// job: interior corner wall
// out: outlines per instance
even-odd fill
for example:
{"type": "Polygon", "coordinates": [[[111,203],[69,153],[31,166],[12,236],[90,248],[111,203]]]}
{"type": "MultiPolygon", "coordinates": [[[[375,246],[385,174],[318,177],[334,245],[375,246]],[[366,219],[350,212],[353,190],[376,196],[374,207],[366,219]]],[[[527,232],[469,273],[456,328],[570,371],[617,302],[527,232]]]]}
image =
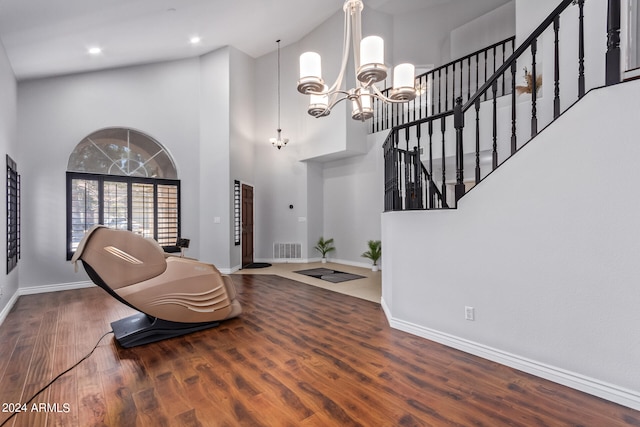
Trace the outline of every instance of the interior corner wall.
{"type": "Polygon", "coordinates": [[[230,166],[230,146],[231,142],[230,117],[230,100],[231,48],[225,47],[204,55],[200,57],[199,147],[199,200],[199,238],[200,260],[213,264],[225,272],[231,268],[232,194],[232,184],[230,166]]]}
{"type": "Polygon", "coordinates": [[[367,154],[325,163],[323,172],[324,184],[324,238],[334,238],[336,250],[329,256],[347,264],[369,266],[370,262],[360,256],[367,250],[367,240],[381,240],[380,216],[384,210],[384,161],[382,147],[387,132],[382,132],[367,136],[367,154]]]}
{"type": "MultiPolygon", "coordinates": [[[[21,160],[17,148],[17,85],[15,77],[4,48],[0,41],[0,92],[3,96],[0,96],[0,153],[7,154],[17,163],[19,173],[23,175],[21,160]]],[[[18,265],[11,273],[0,272],[0,324],[3,320],[2,316],[8,306],[9,302],[16,293],[18,289],[18,281],[19,273],[22,262],[21,260],[18,265]]],[[[6,198],[3,196],[3,201],[0,205],[4,225],[6,222],[6,198]]],[[[6,242],[6,227],[3,226],[0,235],[1,240],[6,242]]]]}
{"type": "MultiPolygon", "coordinates": [[[[129,127],[150,135],[167,149],[175,161],[181,183],[182,234],[192,239],[192,246],[188,251],[189,256],[199,257],[198,248],[201,235],[199,228],[200,214],[200,158],[199,118],[200,70],[198,58],[185,60],[18,82],[18,165],[22,178],[22,255],[19,263],[21,288],[68,284],[89,280],[84,272],[75,273],[66,258],[66,172],[69,155],[80,141],[93,131],[108,127],[129,127]]],[[[207,181],[201,184],[212,188],[211,182],[207,181]]]]}
{"type": "MultiPolygon", "coordinates": [[[[255,191],[255,152],[254,148],[255,134],[255,117],[256,113],[254,104],[255,86],[254,76],[255,72],[255,59],[234,48],[230,48],[230,65],[229,82],[231,94],[229,112],[230,140],[229,146],[230,152],[230,172],[229,187],[232,188],[234,180],[238,180],[243,183],[253,186],[255,191]]],[[[234,244],[234,228],[232,223],[234,216],[233,192],[230,192],[231,199],[228,215],[230,219],[229,233],[230,249],[230,270],[236,270],[242,267],[242,246],[234,244]]]]}

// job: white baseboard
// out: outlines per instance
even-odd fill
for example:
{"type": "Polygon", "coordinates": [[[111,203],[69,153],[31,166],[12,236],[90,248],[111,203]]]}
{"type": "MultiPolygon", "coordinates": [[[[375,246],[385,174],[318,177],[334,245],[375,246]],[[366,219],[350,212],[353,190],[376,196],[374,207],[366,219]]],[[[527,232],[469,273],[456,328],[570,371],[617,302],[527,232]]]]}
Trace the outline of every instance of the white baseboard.
{"type": "Polygon", "coordinates": [[[391,327],[460,350],[510,367],[572,388],[636,410],[640,410],[640,396],[639,392],[608,383],[573,372],[503,351],[455,336],[399,319],[395,319],[386,303],[382,297],[381,305],[391,327]]]}
{"type": "Polygon", "coordinates": [[[19,296],[19,291],[16,291],[9,300],[2,311],[0,313],[0,325],[3,325],[2,324],[17,301],[17,300],[19,296]]]}
{"type": "Polygon", "coordinates": [[[21,287],[18,291],[20,296],[25,295],[39,294],[42,293],[54,292],[84,288],[96,286],[93,282],[89,281],[82,281],[80,282],[74,282],[68,283],[39,286],[21,287]]]}
{"type": "Polygon", "coordinates": [[[17,301],[20,296],[68,290],[85,288],[95,286],[91,281],[83,281],[81,282],[77,282],[40,286],[35,286],[19,288],[13,295],[4,308],[0,313],[0,326],[2,324],[17,301]]]}

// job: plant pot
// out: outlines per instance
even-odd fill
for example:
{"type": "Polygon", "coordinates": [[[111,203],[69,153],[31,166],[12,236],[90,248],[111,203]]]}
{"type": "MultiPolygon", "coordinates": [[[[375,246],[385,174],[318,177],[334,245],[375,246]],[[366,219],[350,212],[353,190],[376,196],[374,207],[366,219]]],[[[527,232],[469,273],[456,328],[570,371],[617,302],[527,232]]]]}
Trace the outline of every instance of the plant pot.
{"type": "Polygon", "coordinates": [[[377,265],[373,265],[372,268],[371,268],[373,272],[374,272],[378,271],[378,267],[377,265]]]}
{"type": "Polygon", "coordinates": [[[327,263],[326,257],[325,259],[324,256],[321,260],[322,263],[325,264],[327,263]]]}

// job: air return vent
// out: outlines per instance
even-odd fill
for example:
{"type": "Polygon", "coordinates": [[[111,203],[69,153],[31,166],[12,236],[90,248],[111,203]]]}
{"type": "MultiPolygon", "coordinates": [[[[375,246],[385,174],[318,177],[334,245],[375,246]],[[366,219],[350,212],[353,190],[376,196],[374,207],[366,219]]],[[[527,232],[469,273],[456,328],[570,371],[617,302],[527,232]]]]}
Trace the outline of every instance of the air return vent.
{"type": "Polygon", "coordinates": [[[301,243],[273,243],[273,259],[301,259],[301,243]]]}

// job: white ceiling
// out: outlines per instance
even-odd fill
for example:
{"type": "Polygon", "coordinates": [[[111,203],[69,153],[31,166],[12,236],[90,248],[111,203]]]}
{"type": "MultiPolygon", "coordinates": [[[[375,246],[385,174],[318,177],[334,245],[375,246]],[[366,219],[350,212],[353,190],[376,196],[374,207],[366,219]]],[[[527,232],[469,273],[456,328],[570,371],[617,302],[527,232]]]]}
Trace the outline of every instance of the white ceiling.
{"type": "MultiPolygon", "coordinates": [[[[229,44],[253,57],[259,57],[277,48],[276,40],[281,39],[283,47],[297,41],[337,11],[341,11],[344,0],[0,0],[0,40],[4,46],[18,80],[196,56],[229,44]],[[87,49],[94,46],[102,47],[103,52],[96,56],[88,55],[87,49]],[[188,40],[196,34],[203,39],[198,45],[191,45],[188,40]]],[[[443,3],[452,0],[365,0],[365,6],[387,13],[398,14],[443,3]]]]}

